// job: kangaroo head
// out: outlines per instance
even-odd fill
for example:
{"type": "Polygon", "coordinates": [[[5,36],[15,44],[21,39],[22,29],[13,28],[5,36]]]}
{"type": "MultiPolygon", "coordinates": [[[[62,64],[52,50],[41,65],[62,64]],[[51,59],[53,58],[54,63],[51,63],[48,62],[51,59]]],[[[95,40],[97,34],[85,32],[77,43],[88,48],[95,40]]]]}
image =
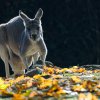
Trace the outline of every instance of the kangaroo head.
{"type": "Polygon", "coordinates": [[[35,19],[30,19],[26,14],[21,11],[19,11],[19,15],[22,19],[24,23],[25,29],[27,33],[28,35],[29,33],[30,38],[34,41],[39,39],[42,35],[43,34],[42,30],[41,19],[43,15],[43,10],[40,8],[37,12],[34,18],[35,19]]]}

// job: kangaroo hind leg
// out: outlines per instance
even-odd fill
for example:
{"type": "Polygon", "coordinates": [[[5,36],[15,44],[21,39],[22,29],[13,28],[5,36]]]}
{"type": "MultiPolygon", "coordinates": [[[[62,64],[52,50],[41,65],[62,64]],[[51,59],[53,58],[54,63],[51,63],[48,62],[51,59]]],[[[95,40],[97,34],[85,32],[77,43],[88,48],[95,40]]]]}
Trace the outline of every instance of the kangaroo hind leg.
{"type": "Polygon", "coordinates": [[[7,79],[9,77],[10,77],[9,64],[9,53],[7,47],[3,45],[0,45],[0,54],[1,58],[3,61],[5,65],[5,70],[7,79]]]}

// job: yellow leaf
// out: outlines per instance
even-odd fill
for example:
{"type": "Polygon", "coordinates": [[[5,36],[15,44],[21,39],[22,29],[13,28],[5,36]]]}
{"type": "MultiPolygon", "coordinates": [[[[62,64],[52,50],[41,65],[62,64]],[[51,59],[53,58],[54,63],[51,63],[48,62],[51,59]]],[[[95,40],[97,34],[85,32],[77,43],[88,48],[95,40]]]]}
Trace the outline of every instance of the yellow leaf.
{"type": "Polygon", "coordinates": [[[74,66],[71,68],[78,69],[78,66],[74,66]]]}
{"type": "Polygon", "coordinates": [[[9,84],[1,84],[0,87],[0,89],[6,89],[11,85],[9,84]]]}
{"type": "Polygon", "coordinates": [[[47,92],[48,97],[49,96],[53,96],[53,93],[49,92],[47,92]]]}
{"type": "Polygon", "coordinates": [[[78,100],[86,100],[86,98],[85,94],[81,93],[80,93],[78,97],[78,100]]]}
{"type": "Polygon", "coordinates": [[[24,75],[21,76],[16,78],[14,82],[18,82],[24,79],[24,75]]]}
{"type": "Polygon", "coordinates": [[[96,95],[100,96],[100,91],[99,89],[96,93],[96,95]]]}
{"type": "Polygon", "coordinates": [[[48,87],[51,87],[53,83],[53,80],[51,79],[44,79],[44,81],[42,81],[40,85],[38,85],[39,90],[40,89],[44,89],[48,87]]]}
{"type": "Polygon", "coordinates": [[[3,84],[4,84],[4,80],[0,77],[0,85],[3,84]]]}
{"type": "Polygon", "coordinates": [[[34,91],[30,93],[29,97],[32,98],[37,95],[38,95],[37,92],[34,91]]]}
{"type": "Polygon", "coordinates": [[[63,76],[61,75],[52,75],[52,78],[56,79],[63,78],[63,76]]]}
{"type": "Polygon", "coordinates": [[[87,99],[88,100],[92,100],[92,94],[90,93],[88,93],[86,97],[87,99]]]}
{"type": "Polygon", "coordinates": [[[13,94],[14,98],[13,96],[12,100],[28,100],[21,94],[13,94]]]}
{"type": "Polygon", "coordinates": [[[81,79],[77,76],[72,76],[71,78],[74,83],[80,83],[81,81],[81,79]]]}
{"type": "Polygon", "coordinates": [[[67,93],[62,89],[56,92],[58,95],[67,93]]]}
{"type": "Polygon", "coordinates": [[[86,71],[85,68],[79,68],[77,71],[81,73],[86,71]]]}
{"type": "Polygon", "coordinates": [[[9,91],[4,90],[0,90],[0,95],[5,96],[9,96],[10,94],[10,96],[14,94],[7,92],[9,91]]]}
{"type": "Polygon", "coordinates": [[[39,75],[34,75],[33,77],[34,79],[38,79],[41,78],[41,75],[37,74],[39,75]]]}
{"type": "Polygon", "coordinates": [[[92,98],[92,100],[99,100],[97,96],[93,95],[92,98]]]}
{"type": "Polygon", "coordinates": [[[85,90],[82,85],[74,85],[72,88],[73,91],[77,91],[77,92],[85,90]]]}

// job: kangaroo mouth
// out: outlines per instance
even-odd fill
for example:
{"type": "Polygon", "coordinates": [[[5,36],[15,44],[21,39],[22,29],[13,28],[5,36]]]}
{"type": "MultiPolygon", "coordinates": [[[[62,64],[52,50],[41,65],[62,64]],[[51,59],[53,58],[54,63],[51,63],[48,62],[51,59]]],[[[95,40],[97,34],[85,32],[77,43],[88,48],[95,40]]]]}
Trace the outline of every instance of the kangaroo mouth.
{"type": "Polygon", "coordinates": [[[37,38],[37,36],[36,35],[32,35],[32,37],[35,41],[37,38]]]}
{"type": "Polygon", "coordinates": [[[39,38],[40,37],[36,35],[32,35],[31,38],[33,41],[37,41],[39,38]]]}

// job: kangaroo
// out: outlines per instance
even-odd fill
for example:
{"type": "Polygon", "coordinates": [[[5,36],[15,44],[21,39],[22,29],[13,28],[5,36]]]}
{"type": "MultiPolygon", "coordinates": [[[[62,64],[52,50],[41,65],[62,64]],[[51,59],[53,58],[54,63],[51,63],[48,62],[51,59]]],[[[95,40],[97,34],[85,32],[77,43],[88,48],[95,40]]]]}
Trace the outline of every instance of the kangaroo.
{"type": "Polygon", "coordinates": [[[28,69],[28,68],[32,61],[34,64],[39,58],[45,65],[45,61],[47,54],[47,48],[43,38],[43,32],[41,23],[41,19],[43,15],[43,10],[40,8],[37,12],[34,18],[34,19],[29,18],[26,14],[21,11],[19,11],[19,16],[17,16],[12,19],[7,23],[3,24],[0,25],[0,56],[2,60],[3,60],[5,65],[6,77],[9,77],[10,73],[9,72],[9,64],[10,64],[12,68],[15,72],[16,73],[18,73],[18,71],[22,71],[22,73],[24,69],[28,69]],[[23,66],[22,70],[16,70],[18,66],[18,64],[22,64],[19,66],[23,65],[23,66]],[[20,63],[15,64],[15,60],[19,62],[20,63]],[[34,63],[33,61],[32,59],[34,59],[34,63]]]}

